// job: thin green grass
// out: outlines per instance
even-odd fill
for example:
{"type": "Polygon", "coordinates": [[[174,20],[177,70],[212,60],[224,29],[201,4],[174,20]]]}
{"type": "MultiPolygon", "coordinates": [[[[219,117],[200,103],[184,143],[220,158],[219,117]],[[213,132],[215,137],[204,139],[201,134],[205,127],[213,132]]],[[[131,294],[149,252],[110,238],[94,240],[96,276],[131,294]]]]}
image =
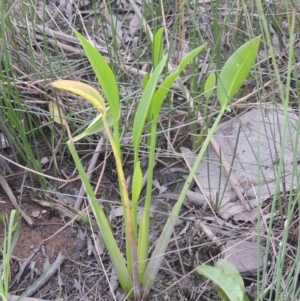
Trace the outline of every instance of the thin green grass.
{"type": "Polygon", "coordinates": [[[11,256],[17,241],[20,232],[21,224],[21,219],[20,214],[15,210],[11,210],[10,217],[8,223],[8,228],[7,228],[5,219],[3,215],[0,215],[0,223],[3,223],[5,231],[3,242],[0,248],[0,250],[2,257],[2,262],[0,265],[0,296],[1,300],[7,300],[8,295],[9,291],[10,271],[10,264],[11,256]]]}
{"type": "MultiPolygon", "coordinates": [[[[33,144],[27,133],[33,130],[29,127],[32,125],[33,118],[28,113],[26,106],[21,102],[19,91],[15,88],[18,84],[14,71],[13,55],[14,51],[8,43],[10,23],[6,15],[7,10],[5,4],[1,1],[0,6],[1,21],[0,38],[3,42],[1,45],[1,55],[0,76],[0,87],[1,85],[0,93],[0,107],[1,111],[0,126],[7,140],[15,155],[13,159],[17,162],[21,159],[31,168],[40,172],[41,169],[38,162],[34,154],[33,144]]],[[[40,179],[40,185],[42,185],[44,179],[40,179]]]]}
{"type": "MultiPolygon", "coordinates": [[[[275,104],[279,102],[283,104],[285,119],[284,131],[282,136],[279,163],[277,173],[276,191],[272,199],[271,214],[271,218],[268,224],[266,247],[267,251],[273,259],[272,263],[274,267],[271,278],[268,278],[268,256],[265,257],[262,275],[257,275],[258,284],[257,295],[257,300],[297,300],[300,296],[298,277],[299,269],[298,265],[300,243],[299,238],[293,246],[290,240],[290,229],[293,224],[299,222],[299,211],[300,205],[298,192],[299,182],[299,171],[297,163],[297,159],[299,152],[299,122],[297,129],[291,128],[287,112],[292,104],[290,101],[293,81],[298,79],[294,77],[293,67],[295,63],[294,44],[293,36],[295,29],[299,30],[299,26],[296,21],[295,14],[291,13],[289,9],[291,3],[286,2],[286,6],[284,10],[280,6],[281,14],[276,15],[277,9],[275,5],[275,12],[269,7],[266,15],[264,13],[261,1],[256,1],[257,6],[260,17],[261,27],[264,34],[266,43],[265,46],[266,52],[270,54],[272,65],[267,68],[273,71],[275,81],[271,88],[278,93],[271,94],[271,101],[275,104]],[[270,18],[275,25],[282,24],[283,18],[289,23],[289,51],[286,57],[285,73],[282,74],[277,61],[268,25],[270,18]],[[295,193],[292,192],[280,191],[281,175],[285,168],[284,152],[285,148],[285,137],[287,134],[296,131],[296,141],[291,141],[289,145],[293,146],[293,163],[291,187],[296,187],[295,193]],[[279,240],[272,234],[273,228],[276,224],[274,218],[279,210],[282,218],[282,231],[279,240]],[[292,254],[296,255],[294,259],[292,254]]],[[[263,221],[259,219],[257,228],[266,226],[263,221]]],[[[263,233],[258,233],[258,242],[260,242],[260,234],[263,238],[263,233]]],[[[274,141],[270,141],[270,148],[274,147],[274,141]]],[[[294,235],[299,236],[299,228],[294,235]]],[[[261,101],[265,101],[264,96],[262,96],[261,101]]],[[[281,29],[278,34],[282,34],[281,29]]],[[[260,79],[257,78],[259,84],[260,79]]]]}

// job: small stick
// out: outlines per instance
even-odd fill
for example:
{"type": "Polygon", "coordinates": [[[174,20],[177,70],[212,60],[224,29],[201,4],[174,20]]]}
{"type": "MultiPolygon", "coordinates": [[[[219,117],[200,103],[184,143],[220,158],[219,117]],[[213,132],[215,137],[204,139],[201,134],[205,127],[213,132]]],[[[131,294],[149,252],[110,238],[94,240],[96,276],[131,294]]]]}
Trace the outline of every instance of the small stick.
{"type": "Polygon", "coordinates": [[[42,244],[41,242],[37,248],[32,251],[32,252],[26,259],[22,260],[21,264],[20,265],[20,269],[18,273],[15,278],[16,282],[19,283],[21,277],[24,271],[24,270],[29,263],[34,257],[38,251],[39,251],[42,244]]]}
{"type": "Polygon", "coordinates": [[[0,177],[0,184],[5,192],[12,203],[16,210],[18,210],[30,227],[32,227],[34,226],[34,222],[33,221],[20,207],[17,201],[17,200],[8,184],[4,177],[1,174],[0,177]]]}
{"type": "Polygon", "coordinates": [[[211,231],[209,227],[205,225],[206,224],[200,221],[196,221],[195,224],[196,225],[202,229],[202,230],[211,241],[223,252],[225,252],[226,249],[224,245],[217,236],[216,237],[212,231],[211,231]]]}
{"type": "MultiPolygon", "coordinates": [[[[47,300],[38,298],[34,298],[21,296],[13,295],[9,294],[7,300],[10,301],[49,301],[51,300],[47,300]]],[[[63,301],[63,299],[61,298],[57,299],[55,300],[57,301],[63,301]]]]}
{"type": "Polygon", "coordinates": [[[32,296],[36,293],[43,287],[46,285],[46,284],[57,271],[62,264],[65,258],[61,253],[59,253],[57,258],[55,261],[51,266],[46,273],[42,275],[36,283],[28,289],[28,291],[24,294],[28,297],[30,297],[32,296]]]}

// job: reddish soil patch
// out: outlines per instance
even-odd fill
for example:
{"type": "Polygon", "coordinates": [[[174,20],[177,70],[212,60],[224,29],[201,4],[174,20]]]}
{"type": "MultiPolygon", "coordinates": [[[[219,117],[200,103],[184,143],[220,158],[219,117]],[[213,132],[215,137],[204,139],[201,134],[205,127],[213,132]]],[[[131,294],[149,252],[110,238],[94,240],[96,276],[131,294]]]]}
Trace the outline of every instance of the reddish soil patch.
{"type": "MultiPolygon", "coordinates": [[[[10,291],[19,295],[21,293],[33,282],[39,278],[39,272],[42,273],[44,264],[49,260],[50,264],[54,262],[60,252],[68,258],[71,257],[74,247],[76,235],[76,231],[71,227],[67,227],[63,229],[65,223],[57,212],[53,212],[40,206],[32,201],[27,200],[22,203],[22,209],[33,219],[35,224],[32,228],[28,226],[26,222],[22,219],[21,231],[16,245],[13,252],[13,257],[11,269],[11,280],[12,286],[10,291]],[[14,278],[19,273],[21,260],[25,261],[38,247],[39,249],[34,256],[25,269],[19,282],[15,281],[14,278]],[[29,267],[31,262],[35,262],[34,273],[29,267]]],[[[4,214],[7,224],[9,220],[10,212],[13,208],[9,200],[5,200],[0,203],[0,211],[3,216],[4,214]]],[[[0,223],[0,244],[2,243],[5,231],[3,223],[0,223]]]]}

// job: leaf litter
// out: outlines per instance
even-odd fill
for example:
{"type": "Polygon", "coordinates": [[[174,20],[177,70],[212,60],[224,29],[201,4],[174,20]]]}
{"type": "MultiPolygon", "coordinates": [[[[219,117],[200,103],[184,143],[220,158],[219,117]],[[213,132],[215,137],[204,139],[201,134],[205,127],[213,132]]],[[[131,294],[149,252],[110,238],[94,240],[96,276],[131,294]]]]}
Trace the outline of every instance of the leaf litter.
{"type": "MultiPolygon", "coordinates": [[[[295,188],[296,183],[292,184],[293,153],[293,149],[299,149],[298,145],[292,145],[296,140],[298,118],[295,112],[289,112],[289,125],[290,131],[287,130],[284,143],[282,139],[284,132],[285,118],[282,110],[283,108],[279,106],[266,105],[260,109],[253,109],[243,114],[238,117],[220,125],[214,136],[218,143],[219,147],[231,164],[231,171],[238,180],[239,188],[242,192],[250,206],[251,210],[248,213],[240,202],[232,186],[228,180],[228,176],[222,167],[221,160],[217,155],[211,145],[207,150],[205,158],[199,166],[195,179],[200,189],[212,204],[219,204],[218,214],[225,219],[232,217],[236,220],[248,221],[257,217],[257,213],[258,206],[274,195],[275,191],[277,178],[280,177],[280,191],[285,193],[295,188]],[[279,163],[282,155],[284,158],[284,169],[281,175],[277,174],[279,163]],[[283,142],[285,146],[283,154],[281,150],[283,142]]],[[[182,147],[181,150],[185,160],[189,168],[193,165],[195,155],[189,149],[182,147]]]]}
{"type": "MultiPolygon", "coordinates": [[[[222,153],[230,163],[231,172],[237,180],[233,183],[229,181],[229,176],[222,164],[222,160],[212,146],[208,148],[205,158],[199,165],[195,178],[197,185],[208,202],[225,221],[231,219],[240,223],[250,223],[255,225],[258,218],[266,220],[266,216],[261,210],[265,202],[270,200],[276,192],[276,181],[279,180],[280,193],[285,195],[297,187],[296,181],[293,182],[293,169],[296,163],[300,171],[299,160],[294,162],[294,152],[299,153],[299,145],[294,145],[297,140],[297,131],[298,117],[293,110],[289,110],[287,119],[284,115],[283,109],[281,105],[266,104],[246,112],[235,118],[221,124],[214,136],[222,153]],[[248,203],[251,210],[246,210],[232,186],[237,185],[248,203]],[[283,168],[281,174],[277,174],[281,158],[283,158],[283,168]]],[[[254,228],[249,235],[250,241],[243,239],[229,239],[226,243],[224,256],[242,273],[255,273],[257,269],[262,267],[265,251],[265,247],[259,243],[259,251],[256,239],[259,234],[254,228]]],[[[182,154],[189,169],[193,165],[195,154],[187,148],[181,147],[182,154]]],[[[210,230],[202,228],[213,241],[215,237],[210,230]]]]}

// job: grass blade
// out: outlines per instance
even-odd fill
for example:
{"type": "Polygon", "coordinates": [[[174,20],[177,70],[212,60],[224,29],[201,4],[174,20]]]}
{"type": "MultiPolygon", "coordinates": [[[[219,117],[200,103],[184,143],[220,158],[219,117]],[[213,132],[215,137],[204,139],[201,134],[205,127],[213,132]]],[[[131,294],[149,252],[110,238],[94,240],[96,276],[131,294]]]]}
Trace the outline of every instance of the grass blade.
{"type": "MultiPolygon", "coordinates": [[[[8,230],[6,235],[6,233],[1,247],[2,251],[2,264],[0,267],[0,293],[1,297],[7,298],[8,294],[9,287],[10,273],[10,264],[11,256],[17,241],[20,232],[21,226],[21,221],[20,214],[16,210],[12,210],[10,216],[8,230]]],[[[4,217],[0,214],[0,222],[3,222],[5,226],[5,221],[4,217]]],[[[5,228],[6,231],[6,227],[5,228]]]]}

